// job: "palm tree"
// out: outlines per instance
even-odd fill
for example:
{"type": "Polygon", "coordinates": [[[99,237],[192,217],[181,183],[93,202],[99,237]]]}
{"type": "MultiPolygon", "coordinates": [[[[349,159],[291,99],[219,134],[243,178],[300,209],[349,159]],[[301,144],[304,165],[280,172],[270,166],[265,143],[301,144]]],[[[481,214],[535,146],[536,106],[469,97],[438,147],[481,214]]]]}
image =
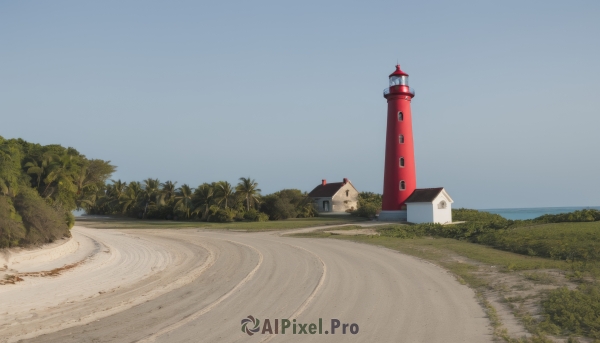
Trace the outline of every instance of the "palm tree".
{"type": "Polygon", "coordinates": [[[46,152],[39,156],[38,160],[32,157],[30,162],[25,163],[24,167],[27,167],[26,174],[33,174],[37,176],[36,182],[36,187],[39,187],[42,179],[42,176],[47,170],[53,162],[60,160],[60,159],[57,155],[50,152],[46,152]]]}
{"type": "Polygon", "coordinates": [[[128,186],[127,187],[127,182],[123,182],[120,179],[116,181],[111,179],[112,185],[107,184],[107,189],[106,193],[108,202],[112,213],[112,211],[116,211],[119,206],[124,195],[127,190],[128,186]]]}
{"type": "Polygon", "coordinates": [[[119,202],[120,204],[122,213],[126,213],[130,209],[134,207],[139,204],[142,200],[144,191],[143,192],[142,185],[138,182],[130,182],[128,186],[125,189],[123,193],[119,202]]]}
{"type": "Polygon", "coordinates": [[[41,195],[48,198],[61,186],[70,191],[76,192],[76,187],[74,183],[74,170],[76,167],[76,162],[73,155],[66,153],[55,163],[51,164],[45,179],[43,180],[46,186],[41,195]],[[57,182],[55,186],[51,188],[49,187],[55,182],[57,182]]]}
{"type": "Polygon", "coordinates": [[[160,199],[159,202],[162,205],[169,202],[176,197],[176,186],[177,182],[167,181],[165,183],[161,183],[160,199]]]}
{"type": "Polygon", "coordinates": [[[145,218],[146,212],[147,214],[148,207],[152,205],[156,205],[159,201],[160,189],[160,183],[158,179],[153,179],[149,178],[144,180],[144,184],[142,196],[144,201],[145,201],[144,210],[142,217],[145,218]]]}
{"type": "Polygon", "coordinates": [[[241,177],[239,182],[235,190],[244,197],[246,201],[246,210],[249,211],[251,205],[257,204],[259,202],[258,197],[261,190],[257,188],[258,184],[254,179],[241,177]]]}
{"type": "Polygon", "coordinates": [[[217,183],[216,184],[216,197],[217,203],[219,206],[224,203],[224,208],[227,209],[228,207],[228,200],[230,200],[234,195],[234,190],[231,184],[226,181],[221,181],[217,183]]]}
{"type": "Polygon", "coordinates": [[[203,212],[202,213],[201,219],[204,220],[207,218],[209,209],[213,202],[215,197],[215,189],[214,184],[205,183],[196,188],[193,199],[196,206],[194,212],[197,213],[203,212]]]}
{"type": "Polygon", "coordinates": [[[190,215],[190,211],[193,207],[192,197],[193,195],[193,189],[188,186],[187,184],[183,184],[178,190],[177,194],[175,198],[177,201],[174,207],[182,211],[186,214],[186,220],[190,215]]]}

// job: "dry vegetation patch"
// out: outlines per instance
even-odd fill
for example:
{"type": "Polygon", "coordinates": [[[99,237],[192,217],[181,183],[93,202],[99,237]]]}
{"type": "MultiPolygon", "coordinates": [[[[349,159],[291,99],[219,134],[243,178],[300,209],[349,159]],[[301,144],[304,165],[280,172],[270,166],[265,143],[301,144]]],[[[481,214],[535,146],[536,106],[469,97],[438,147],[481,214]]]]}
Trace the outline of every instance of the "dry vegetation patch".
{"type": "Polygon", "coordinates": [[[85,261],[80,261],[75,263],[65,265],[61,267],[46,271],[28,272],[19,273],[11,274],[6,274],[3,280],[0,280],[0,285],[13,284],[17,282],[24,281],[23,277],[54,277],[59,275],[63,272],[74,268],[83,263],[85,261]]]}

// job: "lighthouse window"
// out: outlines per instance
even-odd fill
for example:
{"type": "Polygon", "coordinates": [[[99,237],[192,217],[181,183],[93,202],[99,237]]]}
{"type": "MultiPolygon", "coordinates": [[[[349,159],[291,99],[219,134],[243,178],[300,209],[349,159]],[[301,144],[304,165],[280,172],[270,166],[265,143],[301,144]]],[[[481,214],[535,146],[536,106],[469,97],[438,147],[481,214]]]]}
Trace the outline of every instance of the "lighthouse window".
{"type": "Polygon", "coordinates": [[[403,144],[404,142],[404,137],[403,135],[399,135],[399,144],[403,144]]]}
{"type": "Polygon", "coordinates": [[[406,186],[405,181],[400,181],[399,188],[401,190],[405,190],[406,188],[406,186]]]}
{"type": "Polygon", "coordinates": [[[389,82],[390,86],[408,85],[408,76],[392,76],[391,78],[390,76],[389,82]]]}
{"type": "Polygon", "coordinates": [[[446,202],[442,200],[438,205],[438,208],[441,209],[445,209],[447,207],[447,203],[446,202]]]}
{"type": "Polygon", "coordinates": [[[403,114],[402,112],[398,112],[398,121],[403,121],[403,114]]]}
{"type": "Polygon", "coordinates": [[[402,156],[399,160],[399,165],[400,167],[404,167],[405,164],[404,159],[402,156]]]}

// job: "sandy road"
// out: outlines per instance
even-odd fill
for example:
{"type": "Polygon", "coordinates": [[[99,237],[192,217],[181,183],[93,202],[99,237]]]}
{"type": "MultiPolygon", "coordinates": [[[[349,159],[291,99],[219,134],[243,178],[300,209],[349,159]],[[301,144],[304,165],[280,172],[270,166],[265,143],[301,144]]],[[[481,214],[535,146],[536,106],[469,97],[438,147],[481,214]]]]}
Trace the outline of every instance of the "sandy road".
{"type": "Polygon", "coordinates": [[[82,265],[54,278],[29,278],[15,285],[0,286],[0,341],[54,342],[347,342],[490,342],[491,338],[488,322],[472,291],[439,267],[387,249],[340,240],[281,237],[278,233],[252,233],[188,230],[96,230],[77,227],[73,231],[81,249],[51,261],[55,265],[79,252],[86,260],[82,265]],[[343,323],[357,323],[359,330],[357,334],[342,334],[342,326],[333,334],[291,334],[291,327],[283,334],[256,334],[249,336],[241,331],[240,321],[250,314],[264,323],[264,319],[296,319],[298,324],[323,323],[322,331],[330,331],[331,319],[338,319],[343,323]]]}

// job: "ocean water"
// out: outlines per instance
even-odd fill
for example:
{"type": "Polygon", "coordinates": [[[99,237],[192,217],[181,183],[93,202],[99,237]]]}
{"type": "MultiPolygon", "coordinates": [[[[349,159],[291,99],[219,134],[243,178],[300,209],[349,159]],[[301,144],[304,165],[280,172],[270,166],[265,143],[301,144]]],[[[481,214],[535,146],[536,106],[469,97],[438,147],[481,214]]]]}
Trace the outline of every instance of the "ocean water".
{"type": "Polygon", "coordinates": [[[484,211],[500,215],[508,219],[514,220],[518,220],[533,219],[540,216],[547,214],[557,214],[573,212],[573,211],[585,209],[593,209],[600,210],[600,206],[589,206],[585,207],[551,207],[529,208],[514,208],[492,209],[481,209],[478,211],[484,211]]]}

